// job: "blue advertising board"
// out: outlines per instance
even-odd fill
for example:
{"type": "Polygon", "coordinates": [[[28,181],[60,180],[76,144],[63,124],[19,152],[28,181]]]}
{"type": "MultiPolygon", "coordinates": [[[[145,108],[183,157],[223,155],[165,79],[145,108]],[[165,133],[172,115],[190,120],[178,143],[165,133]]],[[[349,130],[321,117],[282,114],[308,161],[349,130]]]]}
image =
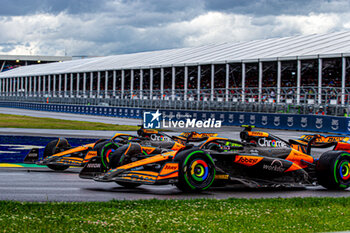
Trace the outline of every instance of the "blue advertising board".
{"type": "MultiPolygon", "coordinates": [[[[170,118],[180,120],[186,120],[189,118],[200,120],[206,120],[210,118],[214,118],[222,121],[222,125],[230,126],[249,125],[255,125],[256,127],[278,129],[324,132],[350,134],[350,118],[318,115],[284,114],[257,113],[235,112],[219,112],[213,111],[209,112],[203,111],[179,110],[159,110],[165,116],[169,117],[164,119],[170,118]]],[[[10,107],[46,111],[63,112],[70,113],[118,117],[142,119],[144,112],[154,112],[157,110],[151,109],[130,108],[120,107],[96,106],[73,105],[34,103],[6,102],[0,102],[0,107],[10,107]]]]}

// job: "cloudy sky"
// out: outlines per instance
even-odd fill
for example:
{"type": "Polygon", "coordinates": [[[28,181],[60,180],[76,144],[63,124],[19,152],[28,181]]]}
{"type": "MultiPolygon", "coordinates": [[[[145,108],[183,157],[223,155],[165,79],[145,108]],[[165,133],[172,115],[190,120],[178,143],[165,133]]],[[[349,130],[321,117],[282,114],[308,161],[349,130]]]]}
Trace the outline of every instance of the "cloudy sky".
{"type": "Polygon", "coordinates": [[[335,1],[327,0],[224,0],[79,0],[0,0],[0,54],[49,55],[99,56],[165,49],[197,46],[212,43],[247,41],[267,38],[350,30],[350,0],[342,0],[335,1]]]}

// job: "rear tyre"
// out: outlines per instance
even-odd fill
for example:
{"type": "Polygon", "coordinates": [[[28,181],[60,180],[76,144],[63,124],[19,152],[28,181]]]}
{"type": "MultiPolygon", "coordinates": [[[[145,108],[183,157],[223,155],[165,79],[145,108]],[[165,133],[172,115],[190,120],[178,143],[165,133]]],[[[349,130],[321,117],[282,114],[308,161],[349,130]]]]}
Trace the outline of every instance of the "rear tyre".
{"type": "Polygon", "coordinates": [[[329,151],[324,153],[323,153],[317,163],[316,170],[317,179],[319,184],[328,189],[332,189],[341,190],[350,187],[350,154],[346,152],[340,151],[329,151]]]}
{"type": "MultiPolygon", "coordinates": [[[[65,140],[66,142],[66,139],[57,139],[48,143],[44,149],[43,158],[44,159],[54,154],[61,152],[65,150],[64,147],[65,143],[59,143],[59,140],[65,140]]],[[[53,170],[58,171],[62,171],[67,169],[70,167],[67,165],[56,165],[51,164],[47,165],[47,167],[53,170]]],[[[66,144],[69,145],[68,142],[66,144]]]]}
{"type": "Polygon", "coordinates": [[[213,161],[211,157],[205,152],[201,150],[195,149],[183,151],[176,155],[174,160],[179,163],[179,169],[178,182],[176,185],[179,189],[185,192],[196,192],[208,189],[212,184],[215,178],[215,166],[213,161]]]}
{"type": "Polygon", "coordinates": [[[97,152],[97,156],[100,156],[101,158],[101,162],[103,167],[108,170],[109,168],[110,170],[110,156],[115,150],[119,148],[119,145],[111,141],[104,141],[106,142],[102,142],[96,145],[94,148],[97,152]]]}
{"type": "Polygon", "coordinates": [[[135,188],[141,185],[141,184],[136,183],[132,183],[123,181],[116,181],[117,184],[126,188],[135,188]]]}

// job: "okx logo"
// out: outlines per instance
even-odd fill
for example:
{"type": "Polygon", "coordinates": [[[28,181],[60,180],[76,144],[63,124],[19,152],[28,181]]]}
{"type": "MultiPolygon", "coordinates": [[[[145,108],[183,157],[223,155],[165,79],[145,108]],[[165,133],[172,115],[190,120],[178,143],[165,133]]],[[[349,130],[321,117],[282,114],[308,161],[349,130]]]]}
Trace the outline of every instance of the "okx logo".
{"type": "Polygon", "coordinates": [[[158,109],[156,112],[144,112],[143,119],[143,127],[147,129],[148,128],[153,128],[157,129],[161,128],[161,112],[160,114],[158,109]]]}

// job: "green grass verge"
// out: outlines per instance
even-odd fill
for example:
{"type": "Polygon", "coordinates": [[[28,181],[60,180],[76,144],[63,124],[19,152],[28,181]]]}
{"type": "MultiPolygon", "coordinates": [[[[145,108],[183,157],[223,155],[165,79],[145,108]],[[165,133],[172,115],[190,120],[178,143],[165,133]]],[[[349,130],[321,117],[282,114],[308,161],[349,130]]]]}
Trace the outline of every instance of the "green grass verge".
{"type": "MultiPolygon", "coordinates": [[[[75,121],[55,119],[51,118],[41,118],[37,117],[23,116],[4,114],[0,114],[0,128],[23,128],[46,129],[58,129],[81,130],[100,130],[123,131],[134,131],[139,129],[139,126],[119,125],[109,124],[94,122],[75,121]]],[[[77,115],[77,119],[80,117],[77,115]]]]}
{"type": "Polygon", "coordinates": [[[169,200],[113,201],[102,203],[24,203],[4,201],[0,202],[0,228],[2,232],[122,232],[235,232],[321,232],[342,231],[350,229],[350,198],[292,198],[290,199],[239,199],[217,200],[210,199],[188,200],[169,200]]]}

